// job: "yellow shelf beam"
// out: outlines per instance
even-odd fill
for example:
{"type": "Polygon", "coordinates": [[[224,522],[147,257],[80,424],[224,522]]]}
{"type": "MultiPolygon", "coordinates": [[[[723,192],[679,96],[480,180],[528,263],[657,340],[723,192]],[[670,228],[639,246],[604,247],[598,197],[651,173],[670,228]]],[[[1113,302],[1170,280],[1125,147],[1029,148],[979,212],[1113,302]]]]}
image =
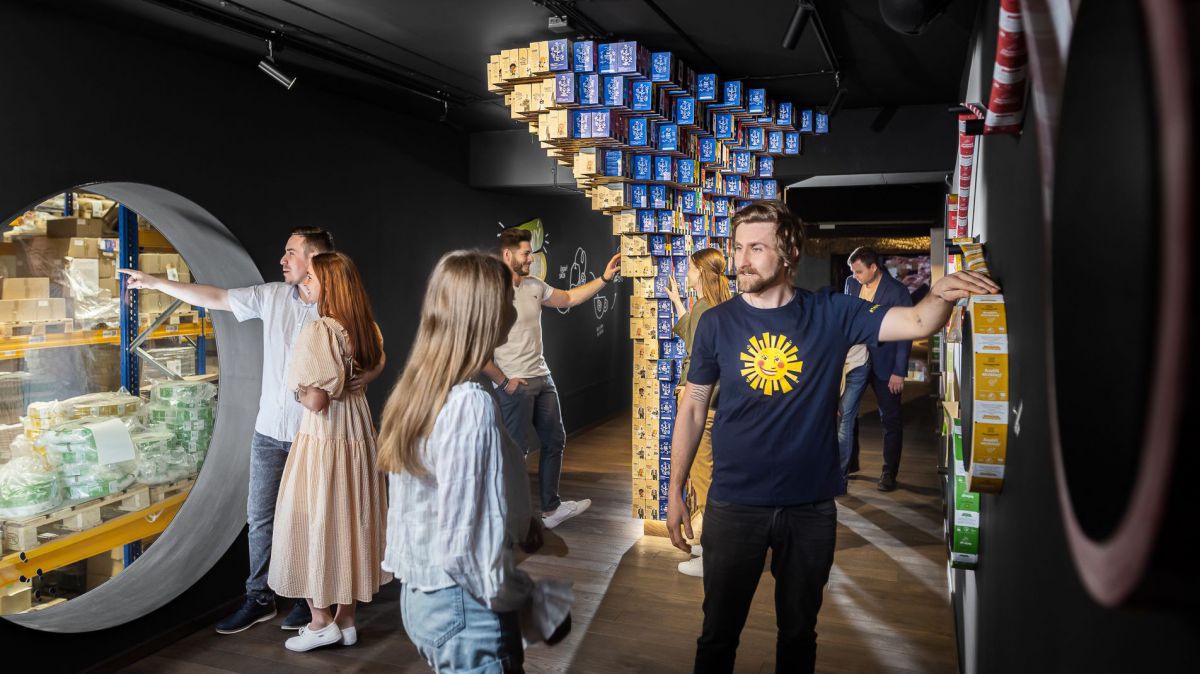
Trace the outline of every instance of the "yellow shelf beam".
{"type": "Polygon", "coordinates": [[[10,554],[0,558],[0,585],[37,576],[39,570],[44,573],[107,552],[124,545],[157,535],[166,529],[187,497],[189,492],[185,491],[138,511],[127,514],[102,523],[92,528],[57,538],[29,551],[10,554]]]}
{"type": "MultiPolygon", "coordinates": [[[[14,337],[0,340],[0,360],[23,358],[30,351],[65,347],[109,344],[120,345],[120,334],[118,329],[77,331],[46,335],[14,337]]],[[[190,324],[163,325],[153,333],[151,339],[160,339],[172,337],[195,337],[201,334],[201,323],[188,323],[190,324]]],[[[213,329],[210,321],[206,316],[204,328],[205,335],[211,335],[213,329]]]]}

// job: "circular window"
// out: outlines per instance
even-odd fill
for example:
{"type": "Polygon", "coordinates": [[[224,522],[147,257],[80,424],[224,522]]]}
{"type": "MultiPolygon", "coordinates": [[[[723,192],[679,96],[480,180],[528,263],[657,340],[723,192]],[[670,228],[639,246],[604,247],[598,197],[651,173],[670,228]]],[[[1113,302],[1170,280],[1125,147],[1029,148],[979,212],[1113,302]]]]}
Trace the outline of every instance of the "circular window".
{"type": "Polygon", "coordinates": [[[222,285],[251,285],[263,280],[231,234],[207,212],[177,195],[147,185],[104,183],[79,187],[41,202],[7,223],[0,258],[3,294],[0,298],[0,525],[4,533],[0,572],[0,615],[31,628],[61,632],[81,632],[108,628],[143,616],[181,594],[213,566],[244,526],[248,464],[244,446],[252,433],[262,355],[258,331],[223,312],[211,314],[158,293],[125,289],[115,269],[127,266],[180,282],[217,280],[222,285]]]}

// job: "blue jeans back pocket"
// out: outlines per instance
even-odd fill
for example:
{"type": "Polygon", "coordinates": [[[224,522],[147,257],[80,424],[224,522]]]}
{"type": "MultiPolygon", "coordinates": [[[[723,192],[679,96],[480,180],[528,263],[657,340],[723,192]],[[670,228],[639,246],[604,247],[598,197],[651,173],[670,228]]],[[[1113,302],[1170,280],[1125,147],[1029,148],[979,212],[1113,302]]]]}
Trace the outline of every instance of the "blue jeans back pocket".
{"type": "Polygon", "coordinates": [[[403,613],[404,626],[410,638],[419,649],[423,646],[439,649],[449,640],[463,631],[466,626],[466,620],[464,602],[464,593],[461,587],[454,586],[429,592],[405,588],[403,597],[405,601],[403,613]]]}

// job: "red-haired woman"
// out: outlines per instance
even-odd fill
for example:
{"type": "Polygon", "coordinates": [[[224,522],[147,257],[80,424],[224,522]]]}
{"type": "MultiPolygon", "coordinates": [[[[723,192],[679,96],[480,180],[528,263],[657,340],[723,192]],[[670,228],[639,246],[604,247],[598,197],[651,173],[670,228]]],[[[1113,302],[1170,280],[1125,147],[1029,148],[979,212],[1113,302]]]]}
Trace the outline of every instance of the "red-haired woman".
{"type": "Polygon", "coordinates": [[[364,391],[346,387],[355,373],[372,370],[384,360],[382,337],[373,319],[370,303],[353,261],[341,252],[314,255],[300,289],[308,301],[317,303],[320,318],[306,325],[297,339],[289,369],[288,385],[306,409],[282,475],[276,510],[269,584],[279,595],[307,599],[312,610],[312,622],[284,644],[289,650],[302,651],[334,644],[350,645],[356,642],[355,615],[356,601],[369,602],[380,586],[392,578],[381,570],[386,534],[386,484],[376,465],[376,436],[364,391]]]}

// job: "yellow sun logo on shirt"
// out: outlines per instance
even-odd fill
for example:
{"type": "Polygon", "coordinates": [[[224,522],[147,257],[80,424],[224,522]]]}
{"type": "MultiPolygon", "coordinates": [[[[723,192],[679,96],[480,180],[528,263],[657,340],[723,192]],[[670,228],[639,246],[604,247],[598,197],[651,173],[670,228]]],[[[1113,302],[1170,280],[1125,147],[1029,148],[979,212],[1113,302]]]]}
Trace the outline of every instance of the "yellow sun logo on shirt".
{"type": "Polygon", "coordinates": [[[752,336],[749,341],[748,349],[740,355],[741,361],[746,364],[741,371],[752,388],[760,390],[766,395],[771,396],[777,391],[790,392],[798,379],[798,374],[802,371],[803,363],[796,358],[797,349],[785,336],[763,333],[760,339],[752,336]]]}

